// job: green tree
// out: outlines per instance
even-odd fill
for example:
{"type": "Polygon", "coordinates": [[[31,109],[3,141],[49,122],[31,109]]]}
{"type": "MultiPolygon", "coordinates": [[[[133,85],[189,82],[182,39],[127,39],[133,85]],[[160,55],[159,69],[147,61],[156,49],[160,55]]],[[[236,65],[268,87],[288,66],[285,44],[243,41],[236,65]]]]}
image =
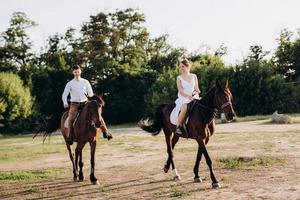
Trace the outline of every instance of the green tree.
{"type": "Polygon", "coordinates": [[[236,66],[231,73],[230,83],[232,91],[234,95],[234,102],[238,115],[243,115],[270,114],[277,110],[281,112],[294,112],[299,110],[299,88],[289,84],[285,84],[285,78],[282,74],[278,74],[272,62],[264,57],[264,54],[261,48],[250,48],[250,54],[244,61],[242,64],[236,66]]]}
{"type": "Polygon", "coordinates": [[[145,101],[147,104],[146,114],[153,114],[157,106],[162,103],[169,103],[176,100],[177,94],[176,78],[179,74],[178,68],[172,69],[168,68],[164,68],[163,70],[158,76],[153,84],[149,89],[147,95],[145,95],[145,101]]]}
{"type": "Polygon", "coordinates": [[[22,124],[22,120],[27,119],[32,112],[33,99],[31,96],[29,88],[23,86],[23,82],[16,74],[10,73],[1,72],[0,75],[0,130],[11,130],[15,129],[22,124]]]}
{"type": "Polygon", "coordinates": [[[273,57],[273,61],[276,67],[278,72],[284,75],[285,75],[287,81],[289,81],[300,80],[300,33],[296,36],[294,40],[292,39],[293,35],[294,34],[286,29],[284,29],[281,33],[277,43],[279,43],[277,48],[273,57]]]}
{"type": "Polygon", "coordinates": [[[203,54],[200,53],[196,54],[192,54],[189,59],[193,61],[192,72],[196,74],[197,75],[200,89],[202,91],[202,95],[203,95],[208,92],[211,88],[215,86],[215,81],[220,78],[229,78],[229,68],[226,68],[225,65],[220,56],[220,54],[207,54],[209,53],[203,54]]]}
{"type": "Polygon", "coordinates": [[[12,17],[10,21],[10,25],[8,29],[1,33],[0,46],[0,54],[1,66],[0,70],[5,72],[7,68],[10,72],[11,70],[18,71],[24,68],[28,65],[28,62],[32,59],[33,55],[30,51],[32,43],[29,38],[28,33],[27,35],[26,30],[34,26],[37,26],[35,22],[27,18],[26,14],[21,12],[15,12],[12,17]]]}

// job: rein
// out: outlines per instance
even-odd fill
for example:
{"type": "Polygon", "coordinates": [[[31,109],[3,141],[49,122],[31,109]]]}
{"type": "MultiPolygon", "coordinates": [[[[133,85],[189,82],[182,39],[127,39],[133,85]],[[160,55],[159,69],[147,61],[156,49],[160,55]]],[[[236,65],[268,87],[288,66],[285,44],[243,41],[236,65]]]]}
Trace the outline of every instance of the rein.
{"type": "Polygon", "coordinates": [[[216,113],[216,109],[213,109],[206,106],[196,101],[195,103],[200,106],[206,109],[207,110],[212,111],[210,112],[216,113]]]}

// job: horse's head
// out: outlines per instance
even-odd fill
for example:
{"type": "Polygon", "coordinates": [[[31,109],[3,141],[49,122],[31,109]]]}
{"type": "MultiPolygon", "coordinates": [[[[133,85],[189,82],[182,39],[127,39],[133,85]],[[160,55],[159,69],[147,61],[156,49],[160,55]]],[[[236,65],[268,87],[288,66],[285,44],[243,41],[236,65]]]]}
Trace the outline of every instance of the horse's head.
{"type": "Polygon", "coordinates": [[[88,98],[88,105],[89,121],[91,125],[92,126],[96,128],[100,128],[101,126],[101,120],[102,108],[105,104],[105,103],[101,96],[93,95],[95,96],[89,97],[88,98]]]}
{"type": "Polygon", "coordinates": [[[233,110],[232,103],[232,95],[228,86],[228,81],[226,80],[217,80],[216,83],[216,89],[215,94],[214,103],[217,109],[223,111],[225,114],[227,120],[231,121],[235,115],[234,108],[233,110]]]}

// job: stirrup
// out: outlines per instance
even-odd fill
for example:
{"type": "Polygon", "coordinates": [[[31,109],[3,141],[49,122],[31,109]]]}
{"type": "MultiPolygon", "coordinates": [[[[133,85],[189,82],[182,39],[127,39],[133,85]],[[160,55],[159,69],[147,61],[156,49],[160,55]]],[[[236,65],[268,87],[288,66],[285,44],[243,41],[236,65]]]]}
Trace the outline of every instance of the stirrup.
{"type": "Polygon", "coordinates": [[[187,131],[186,125],[184,124],[181,126],[177,126],[175,132],[176,134],[181,135],[185,135],[187,137],[188,136],[187,131]]]}
{"type": "Polygon", "coordinates": [[[175,132],[176,134],[181,135],[182,135],[182,131],[180,126],[177,126],[175,132]]]}

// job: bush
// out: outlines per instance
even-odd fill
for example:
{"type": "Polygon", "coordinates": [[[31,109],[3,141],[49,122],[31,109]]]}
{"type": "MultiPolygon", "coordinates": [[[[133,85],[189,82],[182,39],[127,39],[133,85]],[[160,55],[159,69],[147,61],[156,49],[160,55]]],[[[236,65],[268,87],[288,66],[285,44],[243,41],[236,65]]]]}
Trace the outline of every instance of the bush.
{"type": "Polygon", "coordinates": [[[5,73],[1,72],[0,75],[0,130],[13,130],[17,128],[20,128],[23,120],[29,117],[32,112],[33,99],[30,93],[29,88],[23,86],[23,82],[18,75],[11,73],[5,73]]]}
{"type": "Polygon", "coordinates": [[[156,80],[150,88],[147,95],[145,95],[145,101],[147,104],[147,113],[144,114],[153,114],[157,106],[162,103],[166,103],[171,102],[176,100],[177,95],[176,78],[178,75],[178,68],[173,69],[165,68],[164,68],[163,72],[158,76],[156,80]]]}

